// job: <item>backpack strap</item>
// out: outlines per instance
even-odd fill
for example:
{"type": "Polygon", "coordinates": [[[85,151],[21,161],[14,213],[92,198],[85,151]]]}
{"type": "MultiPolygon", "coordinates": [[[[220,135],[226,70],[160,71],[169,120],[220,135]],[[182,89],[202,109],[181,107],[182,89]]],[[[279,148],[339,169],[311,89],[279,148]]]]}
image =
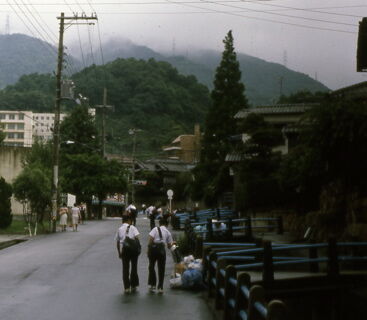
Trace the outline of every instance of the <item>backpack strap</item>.
{"type": "Polygon", "coordinates": [[[125,237],[128,237],[130,226],[129,224],[125,232],[125,237]]]}
{"type": "Polygon", "coordinates": [[[157,227],[159,234],[161,242],[162,240],[163,242],[163,238],[162,233],[160,227],[157,227]]]}

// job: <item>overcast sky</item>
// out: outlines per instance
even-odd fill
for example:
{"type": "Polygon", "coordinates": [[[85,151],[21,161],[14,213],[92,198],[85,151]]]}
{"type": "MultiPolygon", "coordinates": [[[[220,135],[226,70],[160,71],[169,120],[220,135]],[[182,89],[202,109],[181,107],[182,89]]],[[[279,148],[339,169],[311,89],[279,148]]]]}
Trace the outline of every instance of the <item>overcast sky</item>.
{"type": "Polygon", "coordinates": [[[56,44],[58,37],[58,22],[56,17],[62,12],[70,16],[74,12],[90,14],[96,11],[98,18],[98,26],[72,26],[65,32],[65,46],[79,46],[79,39],[85,51],[90,51],[90,43],[95,50],[99,45],[99,33],[103,42],[115,37],[126,38],[137,44],[146,45],[159,52],[189,54],[195,49],[214,49],[222,51],[223,47],[222,41],[228,30],[233,29],[236,50],[269,61],[285,64],[288,68],[305,73],[334,89],[367,80],[367,74],[357,74],[355,57],[359,22],[363,16],[367,16],[367,2],[363,0],[232,0],[221,0],[211,1],[189,0],[170,1],[165,0],[8,0],[1,0],[0,5],[0,32],[5,33],[7,29],[7,16],[9,16],[10,33],[24,33],[56,44]]]}

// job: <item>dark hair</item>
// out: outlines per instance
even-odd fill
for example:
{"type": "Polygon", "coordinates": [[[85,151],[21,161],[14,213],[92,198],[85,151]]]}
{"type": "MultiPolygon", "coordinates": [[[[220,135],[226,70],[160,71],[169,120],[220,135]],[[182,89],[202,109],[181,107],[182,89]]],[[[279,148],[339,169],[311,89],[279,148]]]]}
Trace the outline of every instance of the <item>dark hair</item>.
{"type": "Polygon", "coordinates": [[[122,218],[122,222],[127,222],[131,220],[131,217],[128,215],[123,215],[122,218]]]}
{"type": "Polygon", "coordinates": [[[159,220],[159,224],[160,226],[165,225],[165,226],[168,225],[168,220],[166,218],[162,218],[160,219],[159,220]]]}

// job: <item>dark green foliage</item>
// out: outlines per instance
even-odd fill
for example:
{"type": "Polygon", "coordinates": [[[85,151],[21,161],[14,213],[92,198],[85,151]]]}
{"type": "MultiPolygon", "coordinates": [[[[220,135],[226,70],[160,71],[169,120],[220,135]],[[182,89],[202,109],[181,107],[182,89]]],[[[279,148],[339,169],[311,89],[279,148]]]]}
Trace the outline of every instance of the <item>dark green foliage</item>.
{"type": "Polygon", "coordinates": [[[231,179],[229,175],[229,165],[225,162],[225,158],[231,149],[229,138],[233,135],[237,133],[233,120],[234,116],[239,110],[248,106],[244,93],[244,86],[241,80],[241,74],[233,45],[233,39],[232,32],[229,31],[224,41],[225,47],[222,57],[222,61],[218,67],[216,72],[213,91],[211,92],[212,104],[207,115],[205,133],[203,138],[201,160],[199,166],[194,170],[195,180],[195,186],[193,188],[196,197],[203,196],[208,205],[214,205],[218,198],[222,193],[231,189],[231,179]]]}
{"type": "Polygon", "coordinates": [[[137,138],[137,152],[139,156],[142,149],[148,152],[156,151],[180,134],[192,131],[194,122],[203,123],[204,118],[209,104],[208,90],[197,82],[193,76],[186,77],[181,75],[166,62],[158,62],[152,59],[147,61],[131,59],[125,60],[119,59],[108,64],[104,67],[90,67],[75,75],[74,79],[79,91],[84,95],[89,97],[91,104],[101,104],[102,94],[106,79],[108,91],[108,104],[115,106],[115,112],[108,112],[107,119],[108,131],[114,139],[110,143],[126,153],[130,153],[132,149],[132,140],[128,133],[129,128],[137,128],[142,129],[137,138]],[[122,146],[118,144],[117,137],[121,137],[122,146]]]}
{"type": "Polygon", "coordinates": [[[17,177],[13,183],[13,187],[15,196],[20,202],[29,201],[31,210],[36,217],[37,221],[42,223],[46,212],[51,206],[51,194],[52,164],[51,144],[43,144],[36,141],[32,146],[31,150],[26,154],[23,165],[24,167],[22,172],[17,177]]]}
{"type": "MultiPolygon", "coordinates": [[[[101,157],[101,150],[98,141],[98,132],[93,117],[89,114],[87,106],[76,106],[68,117],[66,117],[61,126],[61,136],[63,140],[61,151],[61,173],[62,171],[61,183],[63,191],[77,195],[77,201],[90,201],[93,195],[97,196],[101,201],[105,199],[108,193],[125,193],[127,186],[124,167],[116,161],[109,161],[101,157]],[[67,142],[74,142],[68,145],[67,142]]],[[[99,217],[101,219],[101,211],[99,217]]]]}
{"type": "Polygon", "coordinates": [[[237,166],[239,177],[239,184],[238,188],[235,192],[237,207],[238,209],[251,210],[270,208],[278,205],[281,200],[280,196],[281,194],[277,174],[279,167],[281,157],[279,153],[275,153],[271,150],[276,146],[282,144],[282,136],[280,130],[266,122],[261,115],[251,114],[240,124],[241,131],[247,135],[248,139],[240,148],[243,159],[237,166]]]}
{"type": "Polygon", "coordinates": [[[39,74],[35,73],[35,74],[21,76],[16,84],[7,86],[6,88],[0,91],[1,108],[8,110],[31,110],[35,112],[53,112],[55,97],[55,79],[49,74],[39,74]]]}
{"type": "MultiPolygon", "coordinates": [[[[315,106],[304,123],[299,146],[294,149],[284,158],[280,172],[280,181],[286,195],[289,200],[289,204],[294,204],[304,210],[316,209],[320,208],[320,193],[332,186],[337,186],[344,198],[353,193],[364,194],[367,190],[367,183],[363,173],[367,171],[367,165],[362,159],[367,158],[367,109],[365,103],[346,100],[337,100],[329,98],[323,101],[322,106],[315,106]]],[[[347,199],[342,205],[348,205],[347,199]]],[[[343,208],[339,208],[343,213],[343,208]]]]}
{"type": "Polygon", "coordinates": [[[12,223],[11,204],[10,199],[12,195],[12,189],[11,185],[7,183],[3,177],[1,177],[0,180],[0,229],[4,229],[8,227],[12,223]]]}
{"type": "Polygon", "coordinates": [[[68,154],[93,153],[101,153],[98,132],[94,117],[88,111],[88,107],[85,105],[76,105],[68,116],[64,118],[60,126],[61,142],[61,152],[64,152],[68,154]]]}

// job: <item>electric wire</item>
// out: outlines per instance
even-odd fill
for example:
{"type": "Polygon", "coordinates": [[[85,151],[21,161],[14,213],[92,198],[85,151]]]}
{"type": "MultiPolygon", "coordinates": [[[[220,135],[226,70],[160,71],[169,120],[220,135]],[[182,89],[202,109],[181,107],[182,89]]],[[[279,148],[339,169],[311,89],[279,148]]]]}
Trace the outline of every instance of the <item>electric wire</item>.
{"type": "MultiPolygon", "coordinates": [[[[215,9],[209,9],[210,11],[217,12],[230,15],[254,20],[263,21],[279,24],[287,25],[308,29],[319,30],[336,32],[343,33],[351,34],[355,34],[358,32],[349,31],[340,29],[336,29],[325,27],[318,27],[314,26],[288,22],[276,20],[265,18],[251,16],[247,16],[240,14],[228,12],[222,12],[215,9]]],[[[177,2],[166,0],[169,3],[174,3],[176,4],[194,8],[199,9],[206,9],[199,6],[188,4],[182,4],[182,2],[177,2]]]]}

